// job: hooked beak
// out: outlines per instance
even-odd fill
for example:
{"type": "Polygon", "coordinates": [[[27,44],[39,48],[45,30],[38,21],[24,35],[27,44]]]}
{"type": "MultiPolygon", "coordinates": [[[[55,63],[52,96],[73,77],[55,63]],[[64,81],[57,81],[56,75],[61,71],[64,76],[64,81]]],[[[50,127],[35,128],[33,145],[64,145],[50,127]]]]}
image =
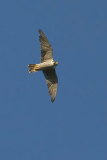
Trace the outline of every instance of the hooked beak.
{"type": "Polygon", "coordinates": [[[55,61],[55,65],[58,65],[58,63],[59,62],[55,61]]]}

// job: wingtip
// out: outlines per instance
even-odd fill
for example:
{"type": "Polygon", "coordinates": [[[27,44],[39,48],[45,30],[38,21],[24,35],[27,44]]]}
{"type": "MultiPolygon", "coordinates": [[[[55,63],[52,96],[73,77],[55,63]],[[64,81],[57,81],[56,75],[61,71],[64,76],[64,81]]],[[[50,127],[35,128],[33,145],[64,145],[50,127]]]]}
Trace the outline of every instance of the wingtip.
{"type": "Polygon", "coordinates": [[[43,31],[40,29],[37,31],[40,33],[43,31]]]}
{"type": "Polygon", "coordinates": [[[51,100],[52,104],[55,100],[55,98],[53,99],[52,97],[51,100]]]}

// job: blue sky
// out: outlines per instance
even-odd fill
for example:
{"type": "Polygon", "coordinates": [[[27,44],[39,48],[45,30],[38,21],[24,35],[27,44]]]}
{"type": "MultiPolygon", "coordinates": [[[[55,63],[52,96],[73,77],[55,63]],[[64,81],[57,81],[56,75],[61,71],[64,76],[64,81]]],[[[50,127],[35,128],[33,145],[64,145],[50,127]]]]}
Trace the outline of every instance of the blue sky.
{"type": "Polygon", "coordinates": [[[0,125],[0,159],[5,160],[9,159],[14,160],[36,160],[72,160],[107,160],[107,8],[106,10],[107,1],[92,0],[88,1],[84,0],[58,0],[51,1],[35,0],[13,0],[0,0],[0,75],[0,125]],[[53,48],[54,59],[58,61],[59,64],[56,70],[59,79],[58,90],[55,102],[51,103],[46,84],[43,74],[40,72],[33,74],[28,73],[27,65],[33,63],[40,63],[40,47],[38,29],[41,28],[48,38],[53,48]]]}

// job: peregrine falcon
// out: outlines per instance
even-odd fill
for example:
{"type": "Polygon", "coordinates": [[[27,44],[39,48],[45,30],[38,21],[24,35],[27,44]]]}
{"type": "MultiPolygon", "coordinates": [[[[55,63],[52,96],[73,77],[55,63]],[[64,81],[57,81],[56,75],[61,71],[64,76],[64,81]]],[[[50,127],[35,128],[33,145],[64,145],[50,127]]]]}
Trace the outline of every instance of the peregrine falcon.
{"type": "Polygon", "coordinates": [[[51,97],[51,101],[54,102],[56,95],[57,89],[58,79],[56,73],[55,68],[58,64],[58,62],[53,60],[53,50],[47,38],[42,31],[43,30],[39,30],[39,34],[40,34],[39,38],[41,46],[41,63],[37,64],[30,64],[28,65],[29,71],[29,73],[33,73],[38,71],[42,71],[45,77],[47,84],[49,92],[49,94],[51,97]]]}

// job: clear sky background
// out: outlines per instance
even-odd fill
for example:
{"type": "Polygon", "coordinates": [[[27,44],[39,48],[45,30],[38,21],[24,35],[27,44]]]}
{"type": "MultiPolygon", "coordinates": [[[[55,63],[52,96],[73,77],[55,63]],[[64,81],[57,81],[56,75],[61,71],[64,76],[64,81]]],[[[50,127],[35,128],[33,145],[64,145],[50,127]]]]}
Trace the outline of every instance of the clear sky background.
{"type": "Polygon", "coordinates": [[[81,160],[107,160],[107,0],[101,0],[52,0],[1,0],[0,3],[0,160],[81,160]],[[58,61],[59,65],[56,69],[59,81],[57,94],[55,102],[51,103],[46,83],[42,72],[31,74],[28,73],[27,65],[33,63],[40,63],[40,47],[38,29],[41,28],[48,38],[53,48],[54,59],[58,61]]]}

